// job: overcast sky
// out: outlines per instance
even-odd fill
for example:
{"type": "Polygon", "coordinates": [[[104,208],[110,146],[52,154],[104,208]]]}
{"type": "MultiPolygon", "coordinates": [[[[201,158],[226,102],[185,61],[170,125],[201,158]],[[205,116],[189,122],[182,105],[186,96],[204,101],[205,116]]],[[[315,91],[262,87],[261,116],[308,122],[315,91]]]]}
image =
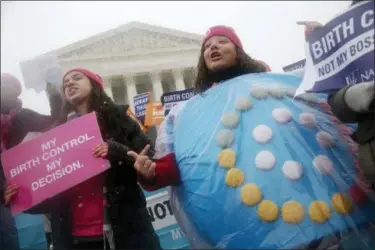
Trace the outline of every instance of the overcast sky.
{"type": "MultiPolygon", "coordinates": [[[[93,35],[116,27],[132,21],[138,21],[194,33],[203,34],[210,26],[221,24],[232,26],[236,30],[242,41],[247,52],[255,58],[260,59],[268,63],[274,71],[282,71],[282,67],[304,58],[304,46],[303,27],[295,25],[297,21],[306,20],[314,20],[324,23],[349,6],[350,2],[342,1],[321,2],[317,1],[280,1],[276,2],[266,1],[259,2],[255,1],[209,1],[183,2],[179,1],[163,2],[98,1],[93,2],[87,1],[51,1],[35,2],[31,1],[23,2],[1,1],[1,72],[12,73],[22,79],[19,67],[19,62],[70,44],[93,35]]],[[[22,96],[24,106],[43,113],[49,113],[45,93],[36,94],[34,90],[24,90],[22,96]]]]}

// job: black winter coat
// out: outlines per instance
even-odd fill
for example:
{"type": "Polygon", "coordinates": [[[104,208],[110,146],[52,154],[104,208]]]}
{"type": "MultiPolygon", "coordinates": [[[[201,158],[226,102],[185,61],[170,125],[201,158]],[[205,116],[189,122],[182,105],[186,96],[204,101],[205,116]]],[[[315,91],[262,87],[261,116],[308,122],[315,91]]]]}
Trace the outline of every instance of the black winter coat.
{"type": "MultiPolygon", "coordinates": [[[[108,191],[108,213],[113,227],[115,245],[116,249],[160,249],[159,239],[154,230],[147,210],[145,196],[137,182],[137,174],[133,166],[134,162],[127,154],[127,150],[133,150],[139,153],[150,141],[142,131],[139,126],[134,120],[130,119],[128,127],[132,127],[133,133],[126,136],[115,138],[107,142],[109,146],[108,156],[111,166],[106,175],[106,184],[108,191]]],[[[69,206],[68,190],[44,202],[29,210],[30,213],[42,213],[51,215],[51,220],[53,247],[55,249],[73,249],[73,237],[71,233],[71,212],[69,206]]],[[[118,110],[123,110],[124,116],[128,106],[123,107],[118,110]]]]}

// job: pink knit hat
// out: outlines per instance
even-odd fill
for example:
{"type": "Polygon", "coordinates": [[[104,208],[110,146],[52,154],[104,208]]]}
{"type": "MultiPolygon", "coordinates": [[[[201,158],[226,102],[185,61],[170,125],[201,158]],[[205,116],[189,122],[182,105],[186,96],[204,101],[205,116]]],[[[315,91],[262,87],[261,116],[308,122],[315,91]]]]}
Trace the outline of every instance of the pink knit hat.
{"type": "Polygon", "coordinates": [[[1,73],[1,91],[4,91],[12,95],[11,97],[16,98],[21,94],[22,90],[21,84],[19,80],[14,76],[10,74],[6,73],[1,73]]]}
{"type": "Polygon", "coordinates": [[[103,81],[101,77],[97,74],[86,69],[80,68],[74,68],[68,71],[67,71],[63,77],[63,82],[64,80],[64,79],[68,73],[75,71],[79,72],[83,74],[91,80],[93,80],[102,90],[103,88],[103,81]]]}
{"type": "Polygon", "coordinates": [[[234,29],[230,27],[222,25],[217,25],[219,26],[214,26],[208,29],[203,39],[203,44],[210,38],[214,36],[224,36],[231,40],[237,47],[243,48],[241,41],[237,35],[234,29]]]}

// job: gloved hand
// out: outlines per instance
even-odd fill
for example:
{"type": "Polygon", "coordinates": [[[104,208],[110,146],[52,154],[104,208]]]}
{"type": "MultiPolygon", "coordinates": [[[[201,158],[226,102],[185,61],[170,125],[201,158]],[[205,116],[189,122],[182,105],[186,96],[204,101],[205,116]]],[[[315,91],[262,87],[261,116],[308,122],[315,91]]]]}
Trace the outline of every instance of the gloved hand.
{"type": "Polygon", "coordinates": [[[345,94],[344,99],[346,103],[350,109],[356,112],[366,112],[371,111],[370,105],[374,102],[374,93],[375,85],[374,81],[369,81],[371,82],[365,82],[351,86],[352,87],[348,88],[345,94]]]}

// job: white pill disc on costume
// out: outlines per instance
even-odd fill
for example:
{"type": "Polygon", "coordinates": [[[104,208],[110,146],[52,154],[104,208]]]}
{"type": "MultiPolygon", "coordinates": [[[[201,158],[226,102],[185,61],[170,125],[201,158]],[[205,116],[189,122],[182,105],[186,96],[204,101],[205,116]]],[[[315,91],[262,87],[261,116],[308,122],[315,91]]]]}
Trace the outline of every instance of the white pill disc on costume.
{"type": "Polygon", "coordinates": [[[290,111],[288,109],[284,108],[277,108],[273,110],[272,113],[273,118],[279,123],[287,123],[292,120],[292,115],[290,111]]]}
{"type": "Polygon", "coordinates": [[[273,168],[276,162],[276,160],[272,152],[268,151],[265,150],[258,153],[255,159],[255,163],[257,168],[264,170],[269,170],[273,168]]]}
{"type": "Polygon", "coordinates": [[[291,180],[299,180],[302,176],[303,172],[302,167],[298,162],[294,161],[287,161],[283,164],[282,171],[283,173],[286,177],[287,178],[291,180]]]}
{"type": "Polygon", "coordinates": [[[271,129],[265,125],[260,125],[256,127],[255,127],[252,134],[254,139],[259,143],[266,143],[270,141],[272,137],[273,133],[271,129]]]}
{"type": "Polygon", "coordinates": [[[223,147],[221,148],[226,148],[230,147],[233,143],[234,139],[234,136],[232,131],[225,129],[223,130],[222,130],[217,134],[216,139],[218,146],[223,147]]]}
{"type": "Polygon", "coordinates": [[[232,112],[228,112],[224,113],[222,117],[221,116],[221,121],[224,126],[228,128],[234,128],[238,125],[239,119],[239,115],[234,111],[230,111],[232,112]]]}

